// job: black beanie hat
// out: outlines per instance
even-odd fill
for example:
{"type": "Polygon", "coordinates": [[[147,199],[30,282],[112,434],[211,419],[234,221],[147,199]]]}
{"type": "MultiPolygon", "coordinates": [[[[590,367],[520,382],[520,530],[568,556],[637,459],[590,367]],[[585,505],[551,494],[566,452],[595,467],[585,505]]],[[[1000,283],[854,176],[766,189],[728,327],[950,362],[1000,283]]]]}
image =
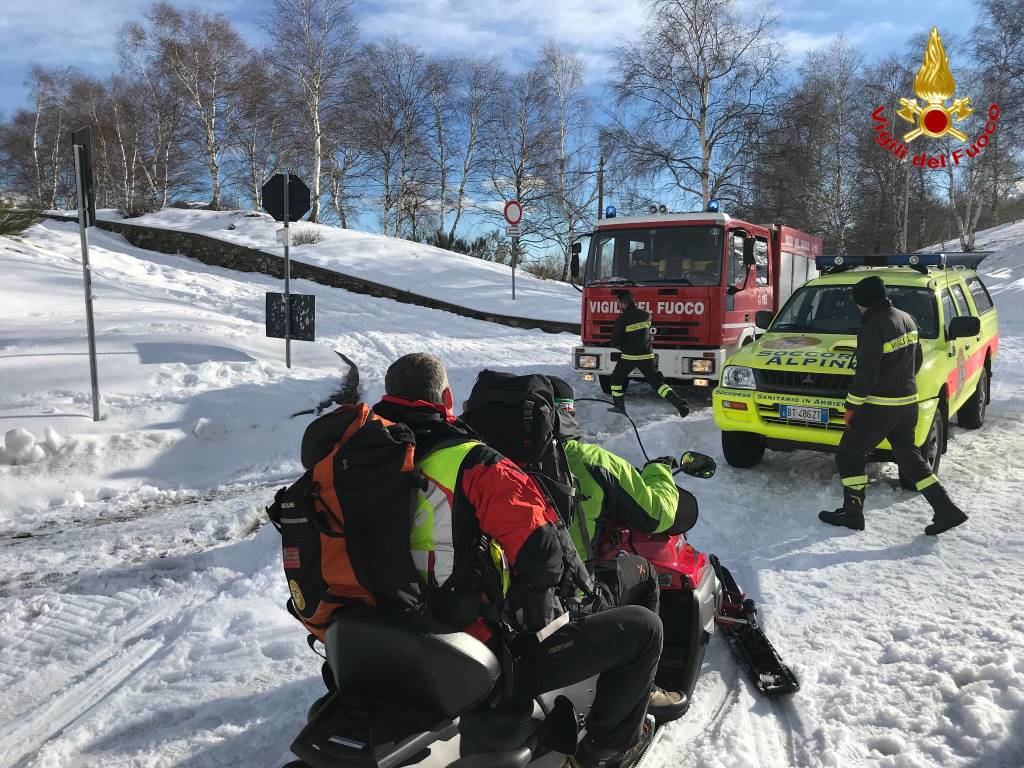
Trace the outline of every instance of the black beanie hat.
{"type": "Polygon", "coordinates": [[[553,390],[557,416],[557,423],[556,428],[560,439],[576,439],[580,436],[581,432],[575,417],[574,396],[573,388],[564,380],[556,376],[547,376],[553,390]]]}
{"type": "Polygon", "coordinates": [[[886,286],[881,278],[877,276],[868,276],[853,286],[853,297],[858,305],[864,307],[871,307],[887,298],[886,286]]]}

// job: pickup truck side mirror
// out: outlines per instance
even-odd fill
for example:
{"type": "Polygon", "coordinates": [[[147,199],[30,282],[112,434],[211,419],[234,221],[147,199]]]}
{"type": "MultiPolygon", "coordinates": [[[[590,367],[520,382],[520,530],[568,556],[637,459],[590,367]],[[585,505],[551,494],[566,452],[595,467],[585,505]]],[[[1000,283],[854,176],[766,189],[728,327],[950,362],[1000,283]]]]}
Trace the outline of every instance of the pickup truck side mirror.
{"type": "Polygon", "coordinates": [[[977,336],[980,334],[980,322],[979,318],[971,316],[959,316],[954,318],[950,322],[947,337],[948,340],[977,336]]]}
{"type": "Polygon", "coordinates": [[[748,268],[756,265],[756,260],[754,254],[754,248],[755,238],[748,236],[743,239],[743,261],[744,267],[748,268]]]}
{"type": "Polygon", "coordinates": [[[760,310],[755,313],[755,324],[757,328],[768,329],[774,318],[774,313],[766,310],[760,310]]]}

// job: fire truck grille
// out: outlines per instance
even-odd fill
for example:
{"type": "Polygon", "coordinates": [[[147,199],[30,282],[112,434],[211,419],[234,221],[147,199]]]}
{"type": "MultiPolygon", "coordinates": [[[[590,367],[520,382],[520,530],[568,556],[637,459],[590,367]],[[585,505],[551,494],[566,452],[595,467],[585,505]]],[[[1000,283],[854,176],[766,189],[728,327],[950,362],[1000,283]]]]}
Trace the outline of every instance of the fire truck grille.
{"type": "Polygon", "coordinates": [[[791,394],[803,394],[827,397],[845,397],[853,376],[841,374],[755,369],[758,390],[791,394]]]}
{"type": "MultiPolygon", "coordinates": [[[[696,333],[694,329],[700,326],[698,322],[659,322],[655,324],[653,338],[655,346],[662,346],[692,342],[696,333]]],[[[614,323],[597,323],[595,337],[599,342],[610,342],[614,323]]]]}

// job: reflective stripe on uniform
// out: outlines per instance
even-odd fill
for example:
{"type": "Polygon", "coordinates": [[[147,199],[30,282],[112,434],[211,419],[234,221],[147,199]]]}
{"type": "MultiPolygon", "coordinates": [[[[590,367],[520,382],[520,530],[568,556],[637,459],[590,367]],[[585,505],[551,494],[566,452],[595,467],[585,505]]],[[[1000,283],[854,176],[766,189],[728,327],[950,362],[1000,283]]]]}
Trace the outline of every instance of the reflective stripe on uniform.
{"type": "Polygon", "coordinates": [[[636,355],[626,354],[624,353],[620,355],[621,360],[631,361],[653,360],[655,356],[654,353],[648,353],[636,355]]]}
{"type": "Polygon", "coordinates": [[[452,519],[452,506],[461,465],[468,453],[479,444],[476,440],[463,443],[435,451],[416,464],[427,480],[427,488],[417,492],[417,503],[411,538],[411,549],[414,564],[429,585],[431,572],[438,585],[443,584],[453,572],[454,560],[454,549],[452,519]]]}
{"type": "Polygon", "coordinates": [[[889,353],[918,342],[918,332],[914,330],[883,344],[883,353],[889,353]]]}
{"type": "Polygon", "coordinates": [[[852,488],[854,490],[862,490],[866,488],[868,484],[868,478],[865,474],[860,476],[846,477],[841,478],[842,484],[846,487],[852,488]]]}
{"type": "Polygon", "coordinates": [[[614,396],[621,396],[623,393],[623,387],[620,385],[610,385],[611,394],[614,396]]]}
{"type": "Polygon", "coordinates": [[[657,391],[662,398],[666,398],[672,390],[670,386],[666,384],[662,384],[657,391]]]}
{"type": "Polygon", "coordinates": [[[865,402],[865,398],[851,394],[848,394],[846,399],[850,404],[857,405],[863,404],[865,402]]]}
{"type": "Polygon", "coordinates": [[[913,404],[918,402],[918,396],[915,392],[915,394],[902,397],[888,397],[873,395],[869,396],[864,399],[865,403],[874,405],[891,406],[900,406],[913,404]]]}
{"type": "Polygon", "coordinates": [[[651,321],[649,320],[639,322],[630,324],[625,327],[625,330],[627,333],[644,329],[651,327],[651,321]]]}
{"type": "Polygon", "coordinates": [[[937,477],[933,474],[932,474],[915,484],[916,490],[920,492],[937,483],[938,481],[937,477]]]}

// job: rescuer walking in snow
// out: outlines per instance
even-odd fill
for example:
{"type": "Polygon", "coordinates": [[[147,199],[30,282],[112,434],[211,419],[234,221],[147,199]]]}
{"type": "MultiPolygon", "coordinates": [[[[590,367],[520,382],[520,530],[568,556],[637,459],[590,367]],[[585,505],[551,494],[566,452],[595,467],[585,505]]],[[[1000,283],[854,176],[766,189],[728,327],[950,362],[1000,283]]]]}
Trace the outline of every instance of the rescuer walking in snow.
{"type": "Polygon", "coordinates": [[[865,473],[868,452],[885,439],[889,440],[894,458],[900,470],[927,499],[934,512],[932,523],[925,528],[925,534],[936,535],[965,522],[968,518],[950,499],[915,444],[915,429],[918,418],[918,399],[916,377],[923,360],[916,324],[910,315],[894,307],[888,298],[884,282],[877,276],[869,276],[854,285],[852,291],[862,317],[856,351],[856,372],[848,392],[845,407],[846,429],[839,444],[836,463],[844,489],[843,507],[834,511],[823,511],[818,516],[824,522],[857,530],[864,530],[863,505],[868,479],[865,473]]]}
{"type": "Polygon", "coordinates": [[[634,369],[639,369],[648,383],[661,396],[676,407],[681,417],[685,417],[690,412],[687,403],[665,381],[657,366],[651,340],[652,317],[650,313],[636,305],[631,292],[627,290],[620,290],[616,295],[621,312],[614,325],[610,344],[620,350],[620,357],[610,377],[610,386],[614,408],[625,413],[624,384],[634,369]]]}

